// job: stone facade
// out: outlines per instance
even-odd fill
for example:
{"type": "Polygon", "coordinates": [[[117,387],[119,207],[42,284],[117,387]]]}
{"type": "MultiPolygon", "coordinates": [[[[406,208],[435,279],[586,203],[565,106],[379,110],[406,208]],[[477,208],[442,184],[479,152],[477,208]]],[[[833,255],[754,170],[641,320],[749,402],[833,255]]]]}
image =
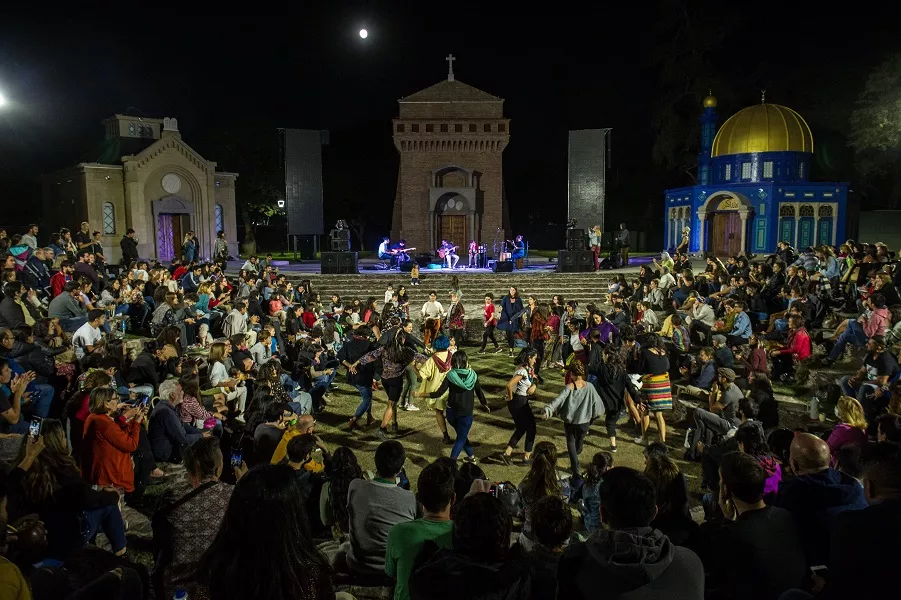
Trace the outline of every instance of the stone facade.
{"type": "MultiPolygon", "coordinates": [[[[44,213],[54,228],[66,227],[76,232],[83,220],[89,222],[93,230],[101,230],[105,256],[109,262],[118,262],[121,257],[119,241],[129,227],[135,229],[140,257],[168,260],[180,253],[181,238],[186,231],[193,230],[199,242],[199,258],[211,258],[218,227],[223,229],[232,255],[237,255],[235,189],[236,173],[216,172],[216,163],[203,158],[182,140],[175,119],[141,119],[119,114],[104,121],[106,139],[100,157],[43,177],[44,213]]],[[[49,226],[42,233],[51,234],[49,226]]]]}
{"type": "Polygon", "coordinates": [[[399,100],[399,117],[393,120],[394,143],[400,155],[400,162],[391,236],[393,240],[405,239],[408,247],[415,247],[421,252],[434,252],[443,237],[460,246],[462,255],[469,240],[474,239],[490,246],[496,237],[499,241],[509,237],[509,218],[505,203],[502,172],[502,154],[509,140],[509,120],[503,117],[503,100],[454,79],[452,71],[447,80],[399,100]]]}

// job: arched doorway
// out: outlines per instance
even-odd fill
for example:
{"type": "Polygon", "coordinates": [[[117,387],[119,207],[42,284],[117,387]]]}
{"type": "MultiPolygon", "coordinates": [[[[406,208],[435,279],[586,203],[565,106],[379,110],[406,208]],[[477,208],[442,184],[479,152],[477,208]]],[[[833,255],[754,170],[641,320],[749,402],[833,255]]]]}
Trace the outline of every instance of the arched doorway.
{"type": "Polygon", "coordinates": [[[435,222],[434,239],[436,248],[445,239],[461,248],[465,248],[468,241],[468,233],[472,230],[468,222],[472,213],[468,200],[463,195],[455,193],[447,193],[438,199],[435,206],[435,222]]]}
{"type": "Polygon", "coordinates": [[[703,251],[718,256],[734,256],[746,249],[747,229],[748,218],[751,212],[750,204],[743,196],[730,192],[717,192],[712,194],[698,211],[698,216],[702,226],[703,251]],[[707,221],[705,237],[704,226],[707,221]]]}
{"type": "Polygon", "coordinates": [[[162,261],[170,261],[181,254],[181,243],[185,233],[194,229],[193,223],[195,212],[194,203],[177,196],[168,196],[152,203],[152,210],[156,227],[156,257],[162,261]]]}

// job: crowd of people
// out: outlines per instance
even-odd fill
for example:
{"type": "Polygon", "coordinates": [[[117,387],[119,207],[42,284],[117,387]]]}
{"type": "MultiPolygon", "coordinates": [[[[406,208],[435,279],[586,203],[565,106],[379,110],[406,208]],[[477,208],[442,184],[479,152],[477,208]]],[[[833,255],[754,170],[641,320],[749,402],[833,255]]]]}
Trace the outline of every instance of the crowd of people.
{"type": "Polygon", "coordinates": [[[704,272],[695,273],[688,255],[664,253],[630,280],[620,274],[585,308],[558,295],[545,302],[511,287],[500,300],[484,295],[481,349],[510,353],[509,379],[496,396],[485,391],[468,337],[459,281],[452,279],[447,310],[434,289],[419,311],[412,310],[406,288],[389,286],[382,298],[344,300],[335,292],[325,301],[306,280],[295,286],[267,260],[249,257],[235,277],[224,274],[226,243],[206,262],[192,236],[186,235],[179,258],[166,265],[139,259],[133,230],[122,237],[122,262],[111,265],[87,222],[75,236],[64,230],[42,248],[37,224],[10,238],[0,230],[0,248],[6,253],[0,319],[0,598],[348,598],[339,588],[391,588],[395,598],[824,598],[891,593],[888,566],[899,557],[890,541],[901,529],[901,372],[895,355],[901,336],[900,271],[884,247],[849,243],[796,253],[787,243],[764,261],[708,259],[704,272]],[[849,353],[863,366],[825,386],[819,414],[835,407],[836,426],[782,427],[772,385],[803,384],[817,360],[825,369],[849,353]],[[364,471],[354,450],[317,433],[317,416],[329,410],[337,383],[348,383],[360,399],[346,430],[377,424],[373,472],[364,471]],[[399,414],[424,408],[430,411],[449,456],[435,458],[410,482],[399,414]],[[483,412],[507,410],[511,435],[503,451],[476,456],[476,401],[483,412]],[[127,505],[152,515],[153,565],[148,571],[129,552],[127,505]],[[614,465],[623,426],[645,456],[642,470],[614,465]],[[538,437],[537,419],[561,420],[562,446],[538,437]],[[696,503],[678,464],[697,460],[702,474],[696,503]],[[492,479],[492,464],[526,468],[520,483],[492,479]],[[148,500],[150,482],[167,482],[178,463],[187,475],[148,500]],[[602,450],[583,458],[585,442],[603,420],[602,450]],[[667,443],[667,426],[686,419],[685,443],[667,443]],[[535,391],[553,386],[553,401],[539,406],[535,391]],[[550,370],[564,373],[563,387],[545,381],[550,370]],[[382,416],[373,416],[373,395],[386,400],[382,416]]]}

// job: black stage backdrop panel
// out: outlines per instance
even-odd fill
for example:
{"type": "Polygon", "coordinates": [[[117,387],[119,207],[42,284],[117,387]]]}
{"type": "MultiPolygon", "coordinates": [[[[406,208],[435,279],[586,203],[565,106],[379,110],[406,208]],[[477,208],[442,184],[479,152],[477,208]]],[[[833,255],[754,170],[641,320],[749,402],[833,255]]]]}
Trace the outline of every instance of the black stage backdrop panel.
{"type": "Polygon", "coordinates": [[[588,230],[595,225],[599,225],[604,232],[605,193],[606,181],[606,162],[610,129],[570,130],[568,149],[568,219],[576,219],[578,228],[588,230]]]}
{"type": "Polygon", "coordinates": [[[322,157],[321,146],[327,142],[328,131],[295,129],[281,129],[283,147],[285,182],[285,209],[287,217],[288,235],[320,235],[324,233],[322,171],[322,157]]]}

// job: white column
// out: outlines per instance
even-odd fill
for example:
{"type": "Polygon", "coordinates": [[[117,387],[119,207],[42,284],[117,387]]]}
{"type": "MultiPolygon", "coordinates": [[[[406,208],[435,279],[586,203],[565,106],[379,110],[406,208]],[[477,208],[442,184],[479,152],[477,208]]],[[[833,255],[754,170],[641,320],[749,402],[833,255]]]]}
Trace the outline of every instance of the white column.
{"type": "Polygon", "coordinates": [[[740,210],[739,214],[741,221],[741,251],[747,252],[746,244],[747,228],[747,224],[748,210],[740,210]]]}
{"type": "Polygon", "coordinates": [[[706,241],[705,230],[706,212],[699,212],[698,217],[700,222],[699,229],[699,253],[703,254],[706,250],[706,241]]]}

